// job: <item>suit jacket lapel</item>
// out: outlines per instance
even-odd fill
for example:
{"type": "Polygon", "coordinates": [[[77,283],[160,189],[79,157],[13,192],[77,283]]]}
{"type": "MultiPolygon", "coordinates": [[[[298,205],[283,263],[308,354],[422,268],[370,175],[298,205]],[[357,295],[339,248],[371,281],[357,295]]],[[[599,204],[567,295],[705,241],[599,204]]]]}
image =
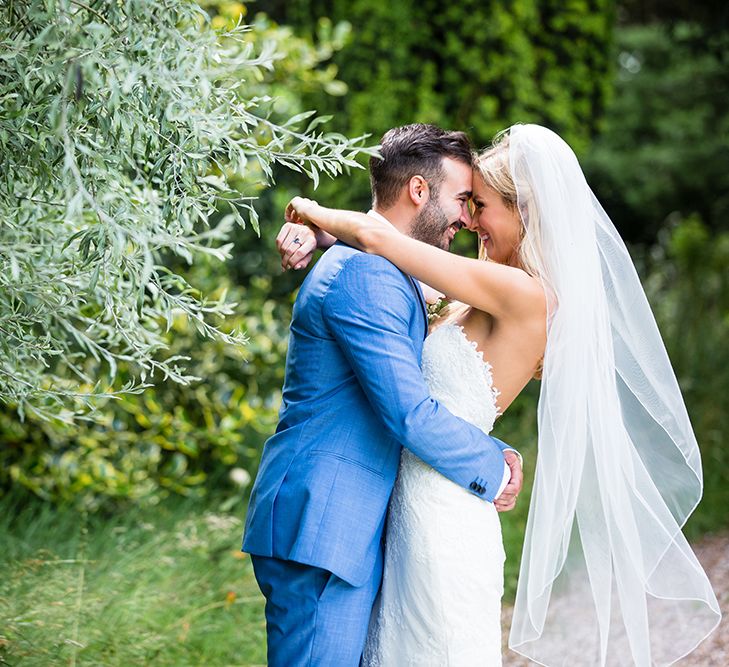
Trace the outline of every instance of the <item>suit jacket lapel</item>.
{"type": "Polygon", "coordinates": [[[424,319],[425,326],[424,327],[424,337],[427,336],[428,326],[427,327],[428,318],[427,311],[427,307],[422,290],[418,281],[413,278],[412,276],[408,276],[409,279],[417,296],[421,309],[424,319]]]}

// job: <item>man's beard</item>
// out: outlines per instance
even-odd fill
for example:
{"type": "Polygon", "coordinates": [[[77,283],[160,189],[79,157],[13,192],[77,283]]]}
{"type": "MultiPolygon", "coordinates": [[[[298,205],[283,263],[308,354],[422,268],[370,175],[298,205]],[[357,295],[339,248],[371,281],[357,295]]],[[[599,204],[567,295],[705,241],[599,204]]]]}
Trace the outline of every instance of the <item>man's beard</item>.
{"type": "Polygon", "coordinates": [[[450,246],[450,242],[446,237],[446,231],[453,223],[449,221],[447,217],[437,202],[436,198],[432,196],[423,208],[416,216],[413,222],[409,236],[413,238],[429,244],[444,250],[448,250],[450,246]]]}

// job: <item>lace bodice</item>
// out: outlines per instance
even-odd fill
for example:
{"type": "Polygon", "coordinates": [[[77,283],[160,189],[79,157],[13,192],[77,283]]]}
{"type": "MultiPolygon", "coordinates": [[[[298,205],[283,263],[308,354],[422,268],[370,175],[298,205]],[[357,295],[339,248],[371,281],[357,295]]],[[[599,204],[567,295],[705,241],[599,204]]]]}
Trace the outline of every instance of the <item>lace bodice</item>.
{"type": "Polygon", "coordinates": [[[498,413],[497,400],[499,393],[493,386],[491,366],[477,349],[476,344],[468,340],[462,327],[454,324],[442,324],[426,340],[423,347],[422,364],[423,374],[432,396],[455,415],[477,426],[487,433],[491,431],[498,413]]]}

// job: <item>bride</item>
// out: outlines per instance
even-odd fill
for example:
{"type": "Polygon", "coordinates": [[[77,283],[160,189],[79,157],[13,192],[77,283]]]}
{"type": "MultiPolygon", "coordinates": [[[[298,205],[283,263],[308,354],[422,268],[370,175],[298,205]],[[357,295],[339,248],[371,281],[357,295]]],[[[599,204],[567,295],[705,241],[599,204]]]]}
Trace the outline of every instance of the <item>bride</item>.
{"type": "MultiPolygon", "coordinates": [[[[411,238],[369,215],[326,208],[298,196],[288,205],[287,220],[313,226],[367,252],[378,254],[455,301],[431,332],[423,352],[423,371],[434,397],[487,432],[537,371],[542,379],[538,410],[539,450],[509,646],[543,665],[669,665],[690,652],[719,623],[720,611],[709,582],[680,530],[701,496],[702,476],[698,447],[663,343],[627,250],[586,181],[572,150],[558,135],[538,125],[514,125],[476,160],[470,229],[479,235],[482,261],[460,257],[411,238]]],[[[373,665],[499,665],[503,552],[497,510],[449,482],[405,450],[388,520],[384,576],[379,604],[373,616],[363,663],[373,665]]]]}

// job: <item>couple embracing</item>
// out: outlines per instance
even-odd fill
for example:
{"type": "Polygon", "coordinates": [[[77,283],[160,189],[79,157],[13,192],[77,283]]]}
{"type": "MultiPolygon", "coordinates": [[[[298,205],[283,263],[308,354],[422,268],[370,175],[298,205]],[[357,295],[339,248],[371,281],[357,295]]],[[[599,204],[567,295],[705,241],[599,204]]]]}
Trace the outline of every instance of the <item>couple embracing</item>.
{"type": "Polygon", "coordinates": [[[692,650],[719,622],[719,610],[711,586],[680,530],[701,496],[702,478],[698,449],[673,371],[630,257],[610,220],[593,195],[569,146],[549,129],[534,125],[514,125],[481,154],[474,156],[466,135],[424,124],[389,130],[381,140],[381,157],[370,160],[373,208],[368,214],[328,209],[302,197],[291,200],[279,241],[286,267],[307,264],[315,246],[329,247],[303,283],[294,307],[279,426],[266,444],[250,502],[243,545],[265,598],[270,666],[501,665],[500,606],[504,557],[498,512],[513,508],[521,486],[521,458],[512,448],[487,434],[532,377],[540,376],[538,457],[509,646],[543,665],[669,665],[692,650]],[[468,259],[447,252],[455,233],[463,226],[479,234],[480,259],[468,259]],[[422,283],[452,300],[429,329],[422,283]]]}

